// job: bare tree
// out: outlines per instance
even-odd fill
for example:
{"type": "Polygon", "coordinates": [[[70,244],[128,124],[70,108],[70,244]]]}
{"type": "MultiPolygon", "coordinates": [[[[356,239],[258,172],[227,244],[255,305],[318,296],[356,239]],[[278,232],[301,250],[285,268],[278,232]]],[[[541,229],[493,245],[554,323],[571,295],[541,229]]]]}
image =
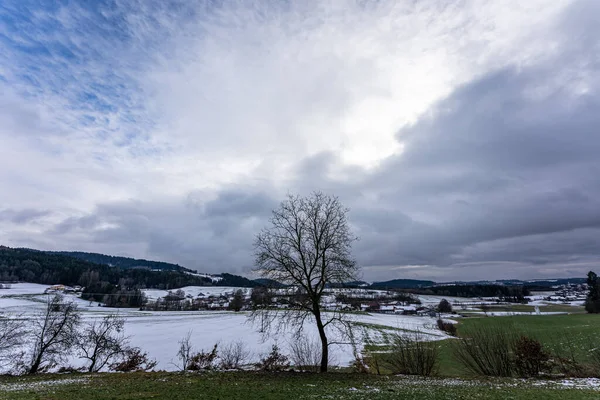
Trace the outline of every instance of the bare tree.
{"type": "Polygon", "coordinates": [[[321,344],[320,372],[326,372],[328,367],[328,345],[327,328],[336,327],[340,329],[349,327],[347,315],[337,308],[324,314],[321,302],[326,289],[329,284],[348,282],[357,279],[357,266],[351,255],[351,245],[356,238],[351,235],[347,214],[349,210],[343,207],[337,197],[316,192],[307,197],[302,197],[291,195],[273,212],[269,227],[263,230],[258,234],[255,242],[256,272],[264,278],[270,279],[293,286],[294,291],[286,296],[278,296],[279,302],[285,301],[285,308],[279,310],[271,305],[255,308],[251,315],[252,320],[260,323],[262,328],[281,327],[291,325],[301,331],[307,318],[313,318],[319,333],[321,344]]]}
{"type": "Polygon", "coordinates": [[[173,364],[181,368],[181,371],[185,371],[189,368],[189,363],[194,353],[193,351],[193,347],[191,343],[191,339],[192,331],[190,330],[179,342],[179,348],[177,354],[177,356],[181,364],[179,365],[173,364]]]}
{"type": "Polygon", "coordinates": [[[18,363],[24,353],[21,347],[24,345],[27,332],[25,325],[25,320],[19,315],[4,315],[0,317],[0,369],[12,363],[18,363]]]}
{"type": "Polygon", "coordinates": [[[48,298],[45,309],[33,321],[33,328],[31,332],[33,339],[33,347],[31,361],[27,370],[31,374],[50,368],[68,355],[77,341],[77,330],[80,320],[80,315],[74,302],[63,302],[63,297],[60,295],[56,295],[48,298]]]}
{"type": "Polygon", "coordinates": [[[80,357],[89,361],[87,368],[87,372],[97,372],[101,370],[117,357],[125,352],[128,347],[128,338],[124,333],[124,327],[125,319],[117,314],[106,315],[101,321],[94,320],[92,323],[87,324],[78,340],[77,345],[79,351],[80,357]]]}

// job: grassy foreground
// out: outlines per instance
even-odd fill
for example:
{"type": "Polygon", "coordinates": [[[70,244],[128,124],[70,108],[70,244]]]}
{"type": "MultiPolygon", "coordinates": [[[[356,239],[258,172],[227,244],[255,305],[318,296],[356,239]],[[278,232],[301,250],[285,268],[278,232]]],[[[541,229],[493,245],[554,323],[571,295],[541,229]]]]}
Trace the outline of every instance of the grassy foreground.
{"type": "Polygon", "coordinates": [[[550,400],[595,399],[600,398],[600,390],[566,387],[558,382],[510,380],[477,380],[431,379],[388,376],[362,375],[343,373],[318,374],[306,373],[290,373],[268,374],[244,372],[222,372],[198,374],[159,373],[43,375],[32,377],[0,377],[0,399],[42,399],[46,400],[115,399],[278,399],[294,400],[322,398],[335,399],[417,399],[421,400],[450,399],[546,399],[550,400]]]}
{"type": "MultiPolygon", "coordinates": [[[[580,314],[547,315],[523,315],[490,317],[480,316],[457,319],[459,336],[468,336],[469,332],[483,326],[494,327],[503,327],[513,331],[539,340],[547,350],[572,354],[582,361],[586,361],[589,356],[589,349],[600,342],[600,314],[580,314]]],[[[453,355],[454,340],[440,341],[440,376],[468,376],[469,374],[462,368],[453,355]]]]}

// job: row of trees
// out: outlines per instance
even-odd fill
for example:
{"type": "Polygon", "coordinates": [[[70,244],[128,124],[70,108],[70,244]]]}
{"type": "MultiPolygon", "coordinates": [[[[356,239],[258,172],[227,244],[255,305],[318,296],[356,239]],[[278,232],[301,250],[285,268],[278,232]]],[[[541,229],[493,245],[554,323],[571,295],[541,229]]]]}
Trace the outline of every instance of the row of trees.
{"type": "Polygon", "coordinates": [[[502,301],[514,303],[523,303],[527,301],[526,296],[530,295],[529,289],[524,286],[512,286],[490,285],[450,285],[446,286],[436,286],[424,289],[415,289],[410,291],[419,294],[455,297],[465,297],[469,298],[476,297],[497,297],[502,301]]]}
{"type": "Polygon", "coordinates": [[[54,369],[71,356],[75,355],[84,361],[84,369],[89,372],[97,372],[104,369],[119,371],[147,370],[156,365],[140,349],[129,346],[129,339],[124,333],[124,319],[116,314],[108,315],[101,319],[86,323],[82,322],[80,313],[75,303],[65,302],[61,294],[48,298],[45,308],[32,319],[26,319],[18,315],[0,317],[0,367],[7,368],[13,372],[33,374],[54,369]]]}

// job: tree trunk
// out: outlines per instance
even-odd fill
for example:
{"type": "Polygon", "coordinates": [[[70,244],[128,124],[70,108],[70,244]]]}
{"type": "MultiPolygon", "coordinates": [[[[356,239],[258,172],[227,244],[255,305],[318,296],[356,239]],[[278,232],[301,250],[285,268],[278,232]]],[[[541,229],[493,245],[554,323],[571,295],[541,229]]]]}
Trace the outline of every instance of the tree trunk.
{"type": "Polygon", "coordinates": [[[36,374],[40,366],[42,359],[43,352],[40,352],[35,359],[30,368],[28,372],[30,374],[36,374]]]}
{"type": "Polygon", "coordinates": [[[322,347],[322,351],[320,368],[320,372],[327,372],[328,366],[328,341],[323,324],[321,319],[320,312],[315,313],[315,317],[320,338],[322,347]]]}

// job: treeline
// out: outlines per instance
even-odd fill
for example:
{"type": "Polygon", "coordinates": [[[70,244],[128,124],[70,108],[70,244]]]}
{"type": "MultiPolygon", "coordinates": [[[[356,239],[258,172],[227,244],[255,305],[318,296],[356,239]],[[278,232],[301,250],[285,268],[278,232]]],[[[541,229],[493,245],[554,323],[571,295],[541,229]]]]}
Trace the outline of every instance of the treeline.
{"type": "Polygon", "coordinates": [[[529,296],[530,292],[528,288],[523,286],[482,285],[450,285],[448,286],[436,286],[424,289],[416,289],[410,290],[410,292],[425,295],[433,295],[471,298],[478,297],[496,297],[502,301],[516,303],[523,303],[528,301],[524,296],[529,296]]]}
{"type": "Polygon", "coordinates": [[[115,267],[119,267],[123,269],[134,268],[146,268],[154,270],[177,271],[195,272],[179,265],[165,262],[130,258],[128,257],[114,256],[96,253],[80,252],[67,252],[69,251],[51,252],[46,253],[63,255],[98,264],[110,265],[115,267]]]}
{"type": "MultiPolygon", "coordinates": [[[[144,301],[141,289],[150,288],[169,290],[187,286],[214,286],[213,281],[209,278],[198,276],[176,271],[155,271],[144,269],[125,269],[90,262],[64,255],[28,249],[17,249],[0,246],[0,281],[7,282],[14,282],[18,281],[51,285],[58,283],[70,286],[80,285],[85,288],[82,295],[83,299],[102,302],[109,306],[122,307],[140,307],[144,301]]],[[[229,274],[223,274],[223,279],[216,283],[221,286],[255,286],[259,284],[244,278],[229,274]]]]}

